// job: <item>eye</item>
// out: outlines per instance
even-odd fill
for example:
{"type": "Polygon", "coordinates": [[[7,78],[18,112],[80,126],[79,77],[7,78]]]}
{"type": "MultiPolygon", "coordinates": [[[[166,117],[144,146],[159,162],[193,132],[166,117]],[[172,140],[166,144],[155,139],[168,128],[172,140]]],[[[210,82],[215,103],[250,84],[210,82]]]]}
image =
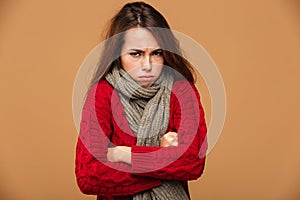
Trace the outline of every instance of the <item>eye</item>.
{"type": "Polygon", "coordinates": [[[162,50],[156,50],[158,51],[154,51],[152,54],[152,55],[157,56],[162,56],[163,54],[162,50]]]}
{"type": "Polygon", "coordinates": [[[133,52],[129,53],[132,57],[138,57],[142,54],[139,52],[133,52]]]}

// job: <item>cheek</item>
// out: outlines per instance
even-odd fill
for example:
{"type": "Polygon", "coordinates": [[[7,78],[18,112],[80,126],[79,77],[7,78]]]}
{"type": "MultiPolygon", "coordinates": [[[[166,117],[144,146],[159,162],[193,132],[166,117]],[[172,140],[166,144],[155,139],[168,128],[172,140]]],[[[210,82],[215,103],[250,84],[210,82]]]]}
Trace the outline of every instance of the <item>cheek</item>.
{"type": "Polygon", "coordinates": [[[164,64],[164,59],[161,57],[154,57],[152,61],[152,69],[155,73],[156,74],[160,74],[161,70],[162,71],[164,64]]]}
{"type": "Polygon", "coordinates": [[[125,57],[127,56],[121,56],[121,64],[123,69],[127,72],[129,70],[131,69],[127,69],[131,66],[129,62],[129,60],[125,57]]]}
{"type": "Polygon", "coordinates": [[[132,59],[125,55],[123,56],[121,56],[121,64],[123,68],[126,72],[130,72],[131,71],[135,68],[137,67],[137,63],[133,61],[132,60],[132,59]]]}
{"type": "Polygon", "coordinates": [[[158,56],[154,56],[152,59],[152,63],[158,65],[163,65],[164,63],[164,58],[160,56],[156,57],[158,56]]]}
{"type": "Polygon", "coordinates": [[[163,63],[161,64],[155,64],[157,65],[152,67],[154,68],[152,68],[155,74],[159,75],[161,72],[164,66],[163,63]]]}
{"type": "Polygon", "coordinates": [[[162,65],[159,70],[159,74],[161,74],[163,67],[163,65],[162,65]]]}

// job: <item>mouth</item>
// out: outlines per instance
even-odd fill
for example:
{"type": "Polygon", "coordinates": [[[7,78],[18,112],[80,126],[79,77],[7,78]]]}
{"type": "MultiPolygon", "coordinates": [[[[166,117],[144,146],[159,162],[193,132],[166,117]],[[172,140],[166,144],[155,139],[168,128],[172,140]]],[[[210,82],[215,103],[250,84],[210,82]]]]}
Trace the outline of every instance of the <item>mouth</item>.
{"type": "Polygon", "coordinates": [[[143,76],[138,76],[137,81],[140,85],[144,87],[148,87],[152,85],[152,83],[156,80],[155,76],[147,75],[143,76]]]}
{"type": "Polygon", "coordinates": [[[143,76],[139,76],[138,79],[144,81],[152,81],[153,80],[155,76],[147,75],[143,76]]]}

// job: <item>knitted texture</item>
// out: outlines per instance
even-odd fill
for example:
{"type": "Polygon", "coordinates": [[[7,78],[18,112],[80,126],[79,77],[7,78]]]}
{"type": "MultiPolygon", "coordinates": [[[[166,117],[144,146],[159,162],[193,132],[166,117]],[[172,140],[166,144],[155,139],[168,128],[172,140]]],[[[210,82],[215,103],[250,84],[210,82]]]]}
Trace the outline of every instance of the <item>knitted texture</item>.
{"type": "Polygon", "coordinates": [[[76,151],[76,166],[75,170],[78,186],[83,193],[97,195],[98,199],[125,200],[133,199],[134,195],[153,188],[162,184],[163,180],[172,180],[181,181],[187,194],[188,194],[187,181],[197,179],[203,173],[207,143],[205,139],[206,135],[206,125],[204,117],[204,112],[200,102],[200,98],[197,90],[194,85],[184,81],[175,81],[173,85],[170,100],[170,114],[167,132],[172,131],[177,132],[179,142],[178,147],[170,147],[164,148],[155,146],[136,146],[137,139],[130,127],[127,120],[122,103],[119,98],[114,92],[114,88],[105,80],[101,80],[99,83],[94,85],[87,95],[83,109],[79,136],[76,151]],[[132,149],[132,166],[121,163],[111,163],[106,160],[107,148],[111,143],[120,146],[130,146],[132,149]],[[188,146],[177,160],[162,167],[161,164],[165,159],[182,152],[183,146],[188,146]],[[141,153],[154,153],[152,154],[139,154],[141,153]],[[196,96],[196,100],[191,97],[196,96]],[[196,131],[195,135],[191,134],[196,131]]]}

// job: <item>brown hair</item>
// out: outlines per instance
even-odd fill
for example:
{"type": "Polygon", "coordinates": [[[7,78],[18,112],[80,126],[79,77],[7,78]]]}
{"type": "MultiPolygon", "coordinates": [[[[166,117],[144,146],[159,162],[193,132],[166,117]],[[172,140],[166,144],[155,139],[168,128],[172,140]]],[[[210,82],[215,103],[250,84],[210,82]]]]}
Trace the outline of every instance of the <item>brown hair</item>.
{"type": "Polygon", "coordinates": [[[106,39],[103,50],[101,54],[100,61],[91,82],[91,86],[98,82],[100,80],[104,78],[107,73],[111,70],[113,66],[122,67],[120,59],[121,51],[124,41],[124,34],[127,30],[138,27],[145,28],[151,32],[163,50],[164,64],[172,68],[180,74],[178,77],[182,76],[189,81],[195,83],[194,75],[194,71],[191,64],[183,57],[179,45],[179,43],[171,31],[168,23],[161,13],[151,6],[143,2],[134,2],[132,3],[127,3],[111,20],[107,31],[104,38],[106,39]]]}

